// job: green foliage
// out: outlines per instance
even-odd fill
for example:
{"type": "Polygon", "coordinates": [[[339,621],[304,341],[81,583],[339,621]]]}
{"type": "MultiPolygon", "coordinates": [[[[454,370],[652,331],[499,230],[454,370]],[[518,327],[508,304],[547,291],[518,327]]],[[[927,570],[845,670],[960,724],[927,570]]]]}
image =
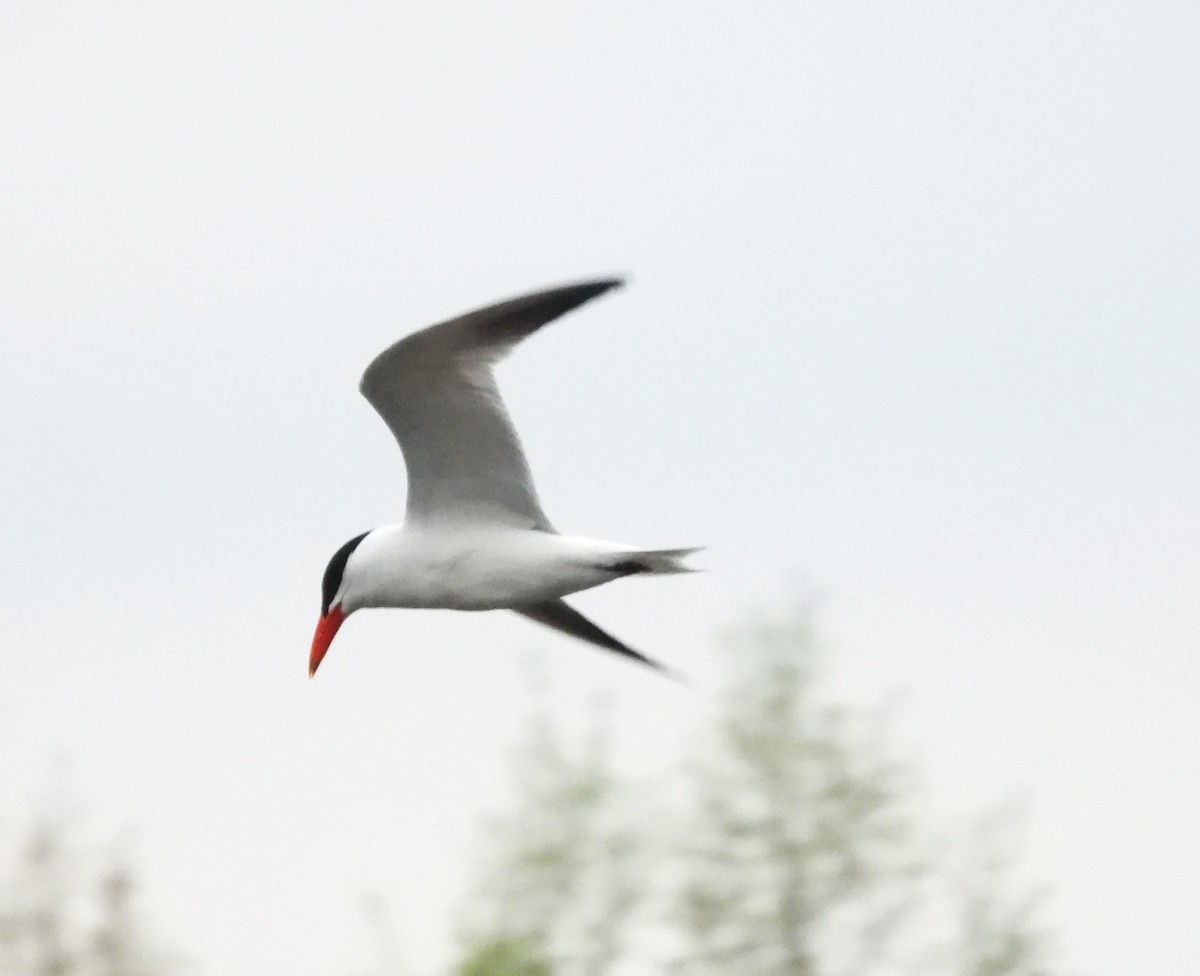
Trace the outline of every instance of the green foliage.
{"type": "Polygon", "coordinates": [[[1046,972],[1043,959],[1048,936],[1037,920],[1044,893],[1038,889],[1022,889],[1013,882],[1016,864],[1014,829],[1019,820],[1014,811],[1001,808],[981,818],[973,825],[966,848],[950,872],[953,905],[957,913],[957,939],[951,950],[955,971],[966,976],[1043,976],[1046,972]]]}
{"type": "MultiPolygon", "coordinates": [[[[800,605],[783,614],[754,616],[730,634],[723,647],[730,672],[710,729],[688,771],[692,788],[669,850],[653,842],[649,824],[662,818],[646,794],[623,782],[611,765],[609,725],[600,711],[579,743],[564,733],[542,693],[513,758],[514,799],[509,809],[491,823],[477,889],[467,905],[454,976],[614,976],[633,971],[669,971],[679,976],[888,976],[918,972],[925,976],[1047,976],[1040,893],[1017,881],[1012,811],[999,810],[977,822],[956,849],[935,857],[911,813],[910,772],[891,754],[886,711],[846,706],[828,694],[812,606],[800,605]],[[622,970],[646,932],[669,962],[622,970]]],[[[150,949],[134,909],[134,877],[119,859],[101,871],[81,872],[60,819],[43,818],[8,871],[0,861],[0,976],[159,976],[175,967],[150,949]]],[[[380,973],[401,971],[381,903],[370,903],[369,919],[379,939],[380,973]]]]}
{"type": "Polygon", "coordinates": [[[677,914],[688,945],[675,965],[678,973],[703,974],[750,971],[768,976],[818,976],[834,967],[862,972],[886,958],[894,935],[911,910],[924,867],[905,809],[906,769],[887,755],[885,716],[879,712],[857,712],[829,700],[822,691],[821,649],[815,635],[811,607],[803,606],[780,618],[760,616],[734,631],[725,643],[731,672],[713,737],[694,768],[696,808],[677,914]]]}
{"type": "Polygon", "coordinates": [[[470,949],[468,955],[456,970],[456,976],[554,976],[550,965],[542,956],[534,940],[528,937],[499,937],[494,939],[483,941],[470,949]]]}
{"type": "Polygon", "coordinates": [[[492,822],[483,879],[470,904],[464,932],[467,960],[480,958],[479,953],[513,952],[516,946],[530,965],[552,966],[554,973],[605,976],[623,954],[625,935],[644,896],[646,845],[637,821],[629,815],[630,791],[616,780],[611,768],[607,732],[599,714],[582,746],[573,749],[541,697],[523,740],[512,755],[516,797],[510,811],[492,822]]]}
{"type": "Polygon", "coordinates": [[[682,976],[891,976],[919,972],[926,976],[1043,976],[1044,933],[1035,923],[1038,900],[1012,881],[1012,847],[1001,834],[1011,818],[999,813],[969,835],[957,856],[930,857],[929,829],[920,830],[912,813],[911,773],[890,751],[887,710],[847,706],[828,693],[812,606],[799,605],[782,614],[753,616],[729,635],[723,646],[730,671],[712,725],[688,771],[693,788],[670,850],[656,850],[644,825],[656,817],[644,798],[622,784],[609,763],[606,725],[596,721],[583,748],[571,749],[542,697],[513,760],[516,800],[507,814],[492,824],[490,859],[474,901],[459,976],[503,973],[602,976],[629,971],[640,920],[671,961],[650,966],[682,976]],[[640,911],[653,893],[669,893],[650,912],[640,911]],[[673,933],[676,949],[663,944],[673,933]]]}

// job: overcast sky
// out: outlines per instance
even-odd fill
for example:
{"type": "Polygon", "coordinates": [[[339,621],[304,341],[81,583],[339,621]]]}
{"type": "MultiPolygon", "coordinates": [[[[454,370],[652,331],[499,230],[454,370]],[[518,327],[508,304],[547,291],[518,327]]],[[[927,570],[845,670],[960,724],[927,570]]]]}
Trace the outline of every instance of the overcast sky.
{"type": "Polygon", "coordinates": [[[419,969],[443,959],[477,815],[503,788],[502,745],[520,721],[525,656],[541,648],[568,703],[611,688],[631,771],[667,761],[713,685],[712,633],[751,604],[785,598],[797,578],[825,593],[825,625],[847,694],[908,693],[903,736],[925,768],[935,807],[952,816],[1020,791],[1030,796],[1029,871],[1052,884],[1064,966],[1090,976],[1194,974],[1200,887],[1200,709],[1200,9],[1193,2],[985,3],[305,2],[54,2],[0,6],[0,576],[5,634],[0,666],[0,771],[7,827],[65,780],[100,838],[126,828],[160,932],[216,975],[347,973],[363,950],[357,895],[374,887],[389,898],[406,953],[419,969]],[[355,390],[362,367],[390,341],[438,318],[542,284],[622,271],[633,284],[541,333],[502,368],[501,380],[552,520],[573,533],[665,546],[710,545],[704,576],[624,582],[577,598],[578,605],[631,643],[696,675],[694,694],[506,614],[362,613],[345,626],[315,682],[304,675],[323,567],[338,544],[402,513],[403,465],[386,429],[355,390]]]}

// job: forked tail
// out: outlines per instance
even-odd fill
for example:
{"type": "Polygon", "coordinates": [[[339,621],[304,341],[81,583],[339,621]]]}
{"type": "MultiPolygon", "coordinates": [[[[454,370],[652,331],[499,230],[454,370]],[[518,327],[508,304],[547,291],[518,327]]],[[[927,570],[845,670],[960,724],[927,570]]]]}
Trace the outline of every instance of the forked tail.
{"type": "Polygon", "coordinates": [[[615,571],[624,574],[672,574],[696,572],[698,570],[685,564],[683,560],[706,547],[661,550],[642,550],[617,554],[611,568],[615,571]]]}

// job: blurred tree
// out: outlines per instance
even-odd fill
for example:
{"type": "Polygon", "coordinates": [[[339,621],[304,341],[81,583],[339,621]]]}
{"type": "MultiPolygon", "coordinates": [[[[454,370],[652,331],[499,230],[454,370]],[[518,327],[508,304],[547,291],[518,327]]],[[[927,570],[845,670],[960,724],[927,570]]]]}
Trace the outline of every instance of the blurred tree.
{"type": "Polygon", "coordinates": [[[782,615],[757,614],[723,641],[731,672],[705,757],[695,765],[696,817],[693,837],[687,845],[678,913],[686,944],[675,970],[689,976],[749,972],[766,976],[864,976],[887,964],[895,938],[916,907],[926,866],[905,810],[907,772],[885,750],[886,715],[882,711],[858,712],[827,700],[821,684],[822,662],[810,605],[803,604],[782,615]]]}
{"type": "Polygon", "coordinates": [[[368,891],[362,896],[360,907],[363,919],[371,939],[374,960],[374,964],[368,972],[373,976],[404,976],[408,969],[402,964],[399,943],[391,921],[388,903],[385,897],[377,891],[368,891]]]}
{"type": "Polygon", "coordinates": [[[962,976],[1047,976],[1045,957],[1049,934],[1037,919],[1045,889],[1022,885],[1014,879],[1017,867],[1017,833],[1022,818],[1012,806],[998,808],[979,818],[969,831],[961,853],[951,863],[946,873],[955,934],[949,949],[946,969],[962,976]]]}
{"type": "Polygon", "coordinates": [[[932,858],[910,815],[911,776],[889,753],[887,710],[850,708],[833,701],[823,683],[823,660],[812,603],[800,603],[783,613],[753,615],[723,641],[731,671],[707,753],[695,766],[696,805],[694,834],[687,848],[677,915],[686,940],[675,971],[690,976],[751,972],[765,976],[864,976],[911,972],[952,976],[1044,976],[1045,933],[1036,923],[1039,896],[1013,883],[1014,848],[1006,833],[1012,828],[1012,811],[999,810],[974,825],[956,858],[932,858]],[[943,941],[930,934],[941,930],[951,934],[943,941]]]}
{"type": "Polygon", "coordinates": [[[729,670],[709,737],[689,772],[694,789],[669,858],[658,857],[643,825],[658,811],[630,815],[631,791],[620,783],[611,768],[606,722],[595,721],[582,748],[570,750],[541,691],[527,731],[513,758],[516,803],[490,830],[490,859],[474,903],[456,976],[606,976],[628,960],[631,929],[644,899],[667,877],[677,882],[666,912],[682,942],[669,969],[681,976],[1044,976],[1045,934],[1036,923],[1038,897],[1013,881],[1012,811],[999,810],[980,820],[954,848],[936,857],[912,815],[912,775],[890,752],[888,710],[848,707],[827,691],[813,605],[802,602],[782,612],[753,614],[722,641],[729,670]]]}
{"type": "Polygon", "coordinates": [[[81,880],[78,862],[69,849],[63,819],[45,816],[32,828],[29,840],[11,870],[0,873],[0,976],[157,976],[176,967],[150,949],[133,910],[134,885],[131,870],[119,860],[111,861],[96,879],[81,880]]]}
{"type": "Polygon", "coordinates": [[[460,976],[606,976],[623,956],[629,926],[645,894],[644,880],[648,848],[637,821],[629,816],[628,790],[616,781],[611,769],[606,721],[598,715],[582,746],[573,750],[552,716],[541,688],[528,729],[512,757],[517,796],[512,809],[489,825],[490,857],[468,911],[460,976]]]}
{"type": "Polygon", "coordinates": [[[532,937],[496,936],[483,939],[469,948],[468,954],[456,970],[457,976],[552,976],[553,970],[532,937]]]}

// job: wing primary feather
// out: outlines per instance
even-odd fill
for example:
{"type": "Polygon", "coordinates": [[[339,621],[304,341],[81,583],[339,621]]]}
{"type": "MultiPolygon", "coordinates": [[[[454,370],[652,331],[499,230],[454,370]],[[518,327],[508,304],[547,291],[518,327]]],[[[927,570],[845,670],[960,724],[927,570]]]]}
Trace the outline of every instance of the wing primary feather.
{"type": "Polygon", "coordinates": [[[553,288],[513,298],[476,310],[407,335],[376,357],[364,372],[360,390],[392,431],[402,451],[408,473],[407,517],[416,523],[482,523],[554,531],[538,500],[528,463],[496,385],[492,367],[528,335],[576,307],[624,283],[622,278],[606,278],[553,288]]]}
{"type": "Polygon", "coordinates": [[[624,286],[625,278],[613,277],[561,286],[522,295],[479,308],[412,333],[394,343],[377,356],[365,369],[359,389],[374,406],[373,397],[380,388],[386,388],[394,370],[419,364],[423,360],[448,360],[464,352],[494,344],[502,347],[491,351],[499,359],[515,344],[535,331],[581,305],[611,290],[624,286]]]}
{"type": "Polygon", "coordinates": [[[686,682],[686,678],[679,672],[631,648],[596,625],[562,600],[552,600],[513,608],[515,612],[545,626],[559,631],[602,648],[630,658],[674,679],[686,682]]]}

